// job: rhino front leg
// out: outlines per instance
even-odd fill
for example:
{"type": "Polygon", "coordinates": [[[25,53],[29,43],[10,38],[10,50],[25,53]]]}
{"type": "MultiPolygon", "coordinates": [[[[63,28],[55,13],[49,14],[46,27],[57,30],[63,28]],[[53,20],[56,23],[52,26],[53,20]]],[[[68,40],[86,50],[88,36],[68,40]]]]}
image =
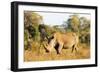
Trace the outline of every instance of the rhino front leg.
{"type": "Polygon", "coordinates": [[[61,51],[63,47],[63,45],[64,44],[60,43],[57,51],[57,54],[61,54],[61,51]]]}

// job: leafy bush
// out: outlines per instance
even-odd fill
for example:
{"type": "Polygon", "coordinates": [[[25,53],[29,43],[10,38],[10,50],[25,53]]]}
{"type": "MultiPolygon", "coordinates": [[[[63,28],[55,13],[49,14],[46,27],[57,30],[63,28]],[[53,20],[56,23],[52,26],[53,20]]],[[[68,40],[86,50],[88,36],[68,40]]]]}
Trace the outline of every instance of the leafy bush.
{"type": "Polygon", "coordinates": [[[80,43],[83,43],[90,44],[90,20],[89,20],[85,17],[78,17],[78,15],[73,15],[64,23],[69,26],[67,28],[66,26],[66,31],[69,32],[73,32],[77,33],[77,34],[79,37],[80,43]]]}

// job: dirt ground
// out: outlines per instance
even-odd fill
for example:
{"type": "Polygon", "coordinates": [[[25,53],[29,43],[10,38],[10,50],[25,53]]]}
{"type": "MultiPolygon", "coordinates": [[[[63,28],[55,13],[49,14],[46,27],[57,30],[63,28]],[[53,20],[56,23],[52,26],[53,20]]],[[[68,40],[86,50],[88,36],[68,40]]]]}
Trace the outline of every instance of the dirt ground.
{"type": "Polygon", "coordinates": [[[76,53],[75,50],[72,54],[71,49],[62,49],[62,53],[61,54],[57,54],[55,50],[49,53],[46,53],[44,49],[39,49],[41,50],[36,52],[36,51],[33,50],[35,49],[31,50],[25,50],[24,53],[24,61],[27,62],[38,61],[42,61],[55,60],[67,60],[80,59],[86,59],[90,58],[90,48],[86,47],[80,47],[76,53]]]}

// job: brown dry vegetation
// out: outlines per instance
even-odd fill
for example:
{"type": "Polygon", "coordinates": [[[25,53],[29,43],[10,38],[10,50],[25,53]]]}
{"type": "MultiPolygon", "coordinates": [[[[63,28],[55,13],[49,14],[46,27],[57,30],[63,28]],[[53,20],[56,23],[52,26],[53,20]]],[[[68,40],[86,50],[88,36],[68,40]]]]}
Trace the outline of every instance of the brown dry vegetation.
{"type": "MultiPolygon", "coordinates": [[[[25,50],[24,53],[24,61],[28,62],[35,61],[42,61],[55,60],[67,60],[80,59],[86,59],[90,58],[90,48],[85,45],[86,44],[81,44],[81,46],[78,51],[79,52],[75,52],[75,50],[72,54],[71,49],[62,49],[62,53],[61,54],[57,54],[55,50],[53,52],[47,53],[45,51],[43,47],[41,46],[40,50],[39,48],[35,48],[34,43],[33,46],[32,50],[25,50]]],[[[35,44],[36,46],[36,43],[35,44]]]]}
{"type": "Polygon", "coordinates": [[[67,19],[65,22],[62,22],[62,24],[64,23],[64,25],[61,26],[65,27],[63,29],[58,27],[60,26],[58,25],[54,25],[56,26],[51,27],[48,25],[45,24],[47,23],[44,24],[46,32],[49,38],[51,36],[53,32],[75,32],[79,37],[79,48],[77,52],[74,51],[72,54],[71,50],[73,49],[62,49],[62,53],[61,54],[57,54],[55,50],[51,51],[53,52],[47,53],[46,53],[44,48],[43,45],[40,47],[40,38],[41,40],[39,29],[38,30],[40,23],[41,25],[41,21],[44,22],[43,17],[45,16],[42,16],[39,14],[35,12],[29,11],[25,11],[24,14],[24,60],[25,62],[40,61],[56,60],[65,60],[80,59],[89,59],[90,57],[90,49],[91,51],[90,46],[90,18],[89,20],[85,17],[79,17],[78,15],[74,15],[74,13],[71,17],[71,19],[69,15],[68,21],[67,19]],[[30,46],[28,45],[31,45],[31,48],[29,48],[30,46]],[[81,23],[81,21],[83,22],[85,23],[81,23]],[[33,41],[30,43],[28,42],[33,41]],[[67,24],[67,28],[66,26],[67,24]]]}

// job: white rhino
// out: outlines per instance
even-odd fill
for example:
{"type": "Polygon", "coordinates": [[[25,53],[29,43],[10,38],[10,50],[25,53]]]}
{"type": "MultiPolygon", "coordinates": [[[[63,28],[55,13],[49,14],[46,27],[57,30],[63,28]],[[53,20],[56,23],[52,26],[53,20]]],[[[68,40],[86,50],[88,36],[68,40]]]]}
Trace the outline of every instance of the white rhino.
{"type": "Polygon", "coordinates": [[[44,46],[46,51],[47,52],[51,52],[53,48],[55,48],[58,55],[59,54],[60,54],[62,49],[64,48],[68,48],[72,49],[72,53],[75,49],[77,52],[78,48],[78,44],[79,40],[77,35],[75,34],[77,33],[71,32],[63,33],[57,32],[55,33],[54,33],[52,37],[48,39],[48,44],[44,46]]]}

